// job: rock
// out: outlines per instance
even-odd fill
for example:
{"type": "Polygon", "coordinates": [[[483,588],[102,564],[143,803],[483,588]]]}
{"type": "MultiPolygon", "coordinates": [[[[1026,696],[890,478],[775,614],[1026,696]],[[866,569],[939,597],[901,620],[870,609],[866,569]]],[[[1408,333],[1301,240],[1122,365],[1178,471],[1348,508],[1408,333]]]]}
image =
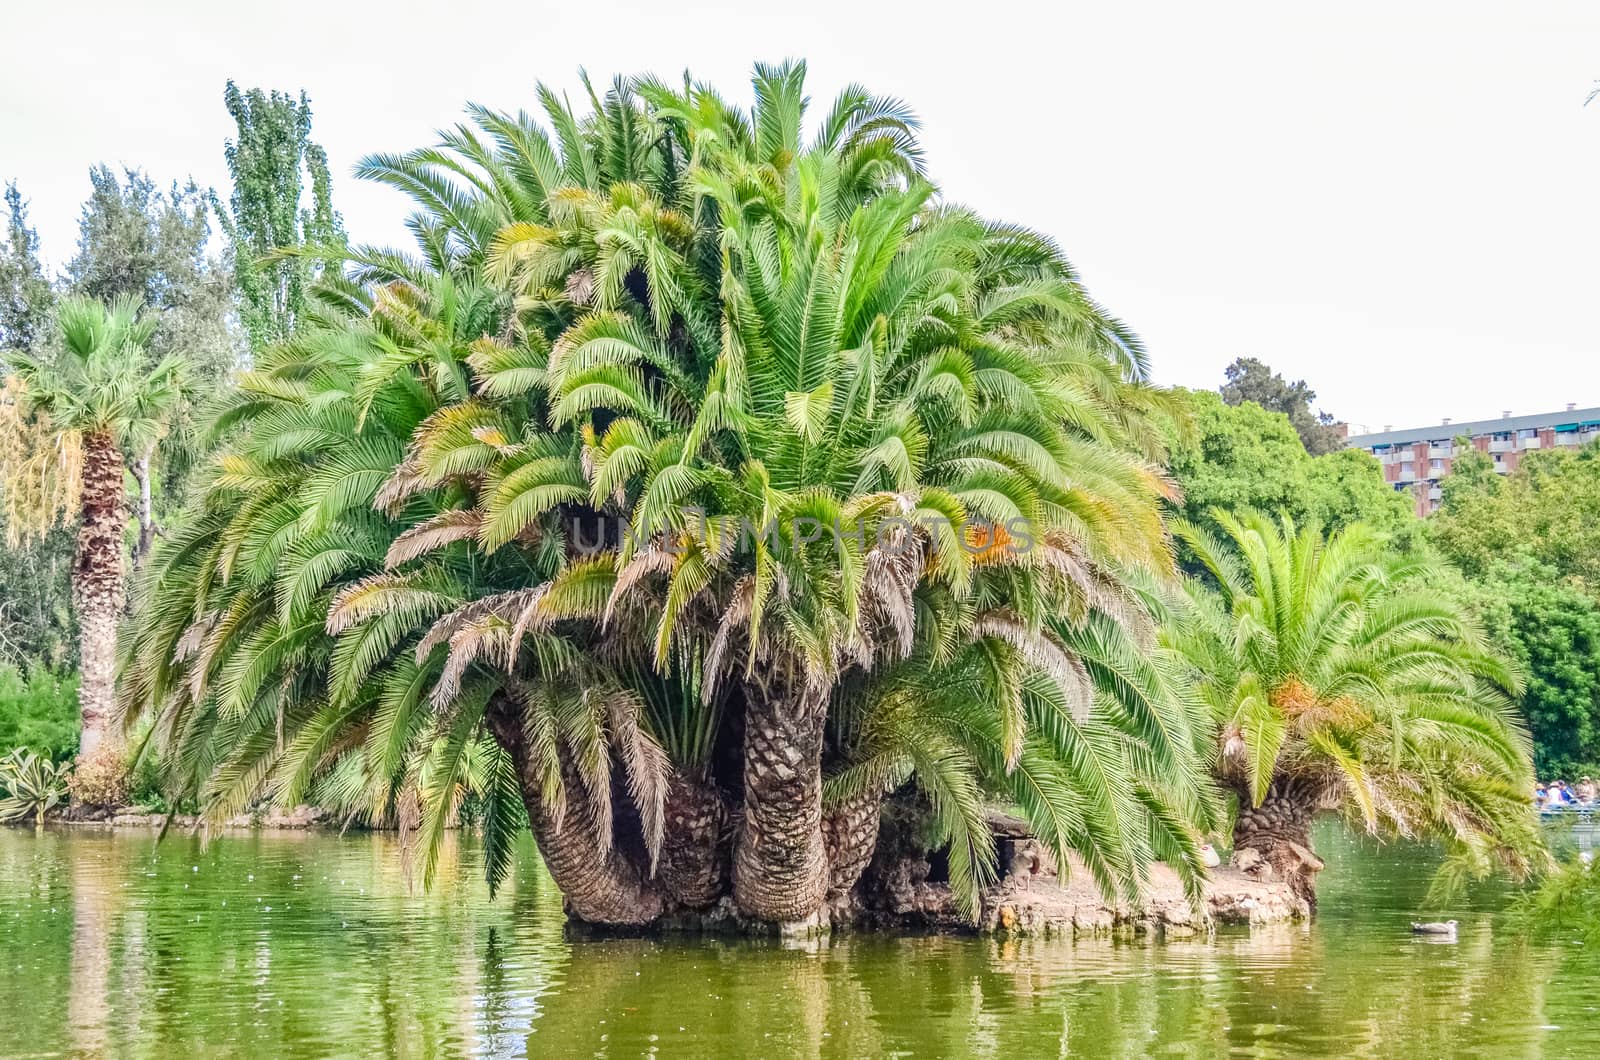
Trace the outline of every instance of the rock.
{"type": "Polygon", "coordinates": [[[1267,863],[1258,850],[1251,848],[1236,849],[1232,858],[1232,864],[1235,869],[1248,875],[1260,874],[1264,876],[1271,876],[1271,866],[1267,863]]]}

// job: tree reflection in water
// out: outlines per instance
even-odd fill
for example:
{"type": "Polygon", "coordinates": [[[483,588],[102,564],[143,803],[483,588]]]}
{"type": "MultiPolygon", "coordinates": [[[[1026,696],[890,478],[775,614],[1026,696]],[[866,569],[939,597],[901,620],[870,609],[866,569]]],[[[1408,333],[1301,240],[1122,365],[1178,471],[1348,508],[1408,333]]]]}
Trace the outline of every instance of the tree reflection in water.
{"type": "Polygon", "coordinates": [[[858,936],[800,945],[726,939],[580,939],[567,936],[557,894],[528,850],[513,885],[494,903],[483,892],[470,835],[448,850],[434,891],[410,894],[392,836],[230,835],[206,848],[180,835],[157,847],[149,835],[0,831],[0,1000],[6,1053],[464,1056],[698,1054],[817,1057],[1210,1054],[1229,1050],[1275,1055],[1508,1055],[1600,1049],[1600,961],[1560,942],[1529,944],[1494,930],[1491,895],[1477,909],[1429,910],[1464,922],[1456,946],[1418,944],[1406,928],[1426,887],[1427,865],[1410,856],[1333,840],[1322,918],[1312,927],[1288,926],[1167,944],[858,936]]]}

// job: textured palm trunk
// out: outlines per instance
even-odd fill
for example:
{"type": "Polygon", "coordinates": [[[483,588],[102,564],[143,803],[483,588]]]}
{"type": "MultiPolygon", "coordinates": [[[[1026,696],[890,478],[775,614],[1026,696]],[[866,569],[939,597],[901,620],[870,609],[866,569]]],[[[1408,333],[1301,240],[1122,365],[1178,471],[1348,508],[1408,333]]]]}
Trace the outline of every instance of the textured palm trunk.
{"type": "Polygon", "coordinates": [[[566,797],[565,813],[559,816],[542,799],[540,781],[528,757],[520,712],[508,699],[491,706],[490,725],[495,737],[511,754],[518,772],[530,824],[540,853],[565,902],[569,916],[597,925],[642,926],[654,922],[665,910],[662,895],[615,843],[603,854],[600,839],[605,818],[594,798],[570,764],[572,756],[563,754],[563,785],[566,797]]]}
{"type": "Polygon", "coordinates": [[[867,791],[832,808],[823,817],[823,832],[830,873],[829,894],[848,893],[859,880],[871,860],[876,849],[882,812],[883,795],[867,791]]]}
{"type": "Polygon", "coordinates": [[[1325,865],[1312,851],[1310,830],[1319,802],[1316,792],[1289,780],[1274,782],[1260,806],[1252,807],[1242,804],[1234,830],[1234,865],[1248,872],[1262,874],[1268,869],[1272,877],[1287,882],[1296,895],[1306,901],[1313,911],[1316,905],[1315,876],[1325,865]]]}
{"type": "Polygon", "coordinates": [[[802,921],[819,911],[831,880],[822,830],[822,750],[826,698],[803,693],[783,674],[773,673],[764,684],[747,685],[743,758],[744,814],[736,839],[733,860],[733,886],[736,903],[746,915],[774,922],[802,921]]]}
{"type": "Polygon", "coordinates": [[[80,703],[82,727],[79,755],[93,754],[107,739],[115,705],[116,634],[124,603],[123,555],[124,496],[122,455],[110,434],[104,431],[85,435],[82,493],[82,518],[73,569],[73,595],[80,626],[80,703]]]}
{"type": "Polygon", "coordinates": [[[664,831],[657,875],[674,901],[687,909],[702,909],[714,903],[726,890],[728,867],[723,835],[727,817],[723,797],[707,779],[674,771],[666,798],[664,831]]]}

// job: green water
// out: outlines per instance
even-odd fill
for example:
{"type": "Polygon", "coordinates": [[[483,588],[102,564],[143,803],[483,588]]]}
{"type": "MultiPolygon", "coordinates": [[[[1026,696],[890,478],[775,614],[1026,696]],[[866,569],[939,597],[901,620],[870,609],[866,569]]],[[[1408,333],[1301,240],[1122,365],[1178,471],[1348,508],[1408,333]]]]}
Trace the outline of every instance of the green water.
{"type": "Polygon", "coordinates": [[[927,1056],[1029,1057],[1063,1055],[1595,1055],[1600,1049],[1600,956],[1560,942],[1533,945],[1495,930],[1490,895],[1430,913],[1463,921],[1457,945],[1428,944],[1409,936],[1429,867],[1416,853],[1370,849],[1327,832],[1322,916],[1314,926],[1222,931],[1211,941],[1132,943],[999,942],[972,938],[856,938],[802,947],[696,940],[569,941],[564,937],[558,895],[526,850],[514,883],[493,903],[477,878],[476,853],[467,842],[446,853],[434,891],[410,896],[397,846],[390,836],[289,833],[222,838],[207,847],[175,835],[157,847],[149,835],[0,829],[0,1055],[263,1056],[927,1056]]]}

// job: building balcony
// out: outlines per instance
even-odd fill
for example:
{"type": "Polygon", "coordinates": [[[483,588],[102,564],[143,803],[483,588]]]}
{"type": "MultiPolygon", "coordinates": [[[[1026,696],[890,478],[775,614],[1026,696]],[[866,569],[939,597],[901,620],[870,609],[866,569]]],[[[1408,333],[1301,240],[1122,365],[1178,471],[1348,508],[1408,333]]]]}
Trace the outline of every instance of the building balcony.
{"type": "Polygon", "coordinates": [[[1515,447],[1515,440],[1511,439],[1491,439],[1489,443],[1488,451],[1492,453],[1495,452],[1505,452],[1512,451],[1515,447]]]}
{"type": "Polygon", "coordinates": [[[1436,459],[1449,458],[1453,456],[1453,447],[1449,446],[1438,447],[1438,446],[1429,447],[1428,454],[1429,459],[1436,459]]]}
{"type": "Polygon", "coordinates": [[[1406,469],[1402,468],[1399,472],[1396,481],[1403,483],[1411,483],[1417,481],[1417,476],[1414,469],[1406,469]]]}
{"type": "Polygon", "coordinates": [[[1509,465],[1504,463],[1497,463],[1493,465],[1493,469],[1496,473],[1503,474],[1508,474],[1511,469],[1509,465]]]}
{"type": "Polygon", "coordinates": [[[1517,441],[1518,448],[1522,450],[1529,450],[1541,448],[1541,439],[1536,436],[1531,438],[1519,438],[1517,441]]]}
{"type": "Polygon", "coordinates": [[[1584,439],[1580,436],[1579,432],[1573,431],[1556,433],[1554,439],[1557,446],[1576,446],[1581,444],[1584,439]]]}
{"type": "Polygon", "coordinates": [[[1437,485],[1432,485],[1428,491],[1428,497],[1430,501],[1439,501],[1442,497],[1442,489],[1437,485]]]}

